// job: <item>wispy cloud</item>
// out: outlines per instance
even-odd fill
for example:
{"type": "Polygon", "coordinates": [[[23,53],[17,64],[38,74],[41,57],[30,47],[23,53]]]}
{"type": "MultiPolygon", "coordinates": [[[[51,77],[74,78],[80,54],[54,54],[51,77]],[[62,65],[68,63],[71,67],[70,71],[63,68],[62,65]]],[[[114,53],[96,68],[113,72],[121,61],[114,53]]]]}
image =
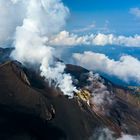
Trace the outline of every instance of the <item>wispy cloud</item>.
{"type": "Polygon", "coordinates": [[[118,77],[120,79],[126,81],[124,82],[128,82],[132,80],[138,83],[140,83],[140,61],[136,58],[129,55],[121,56],[119,60],[117,61],[113,60],[115,59],[110,59],[109,57],[104,54],[91,52],[92,51],[87,51],[89,52],[79,53],[74,53],[73,56],[75,63],[80,65],[91,70],[95,70],[100,71],[109,75],[112,75],[118,77]]]}
{"type": "Polygon", "coordinates": [[[96,24],[94,23],[91,24],[82,28],[71,30],[76,33],[81,32],[86,32],[91,30],[95,28],[96,26],[96,24]]]}
{"type": "Polygon", "coordinates": [[[70,32],[76,33],[89,32],[93,31],[98,32],[106,33],[110,32],[110,28],[109,30],[108,26],[110,22],[107,20],[106,19],[103,26],[99,26],[95,23],[97,22],[94,22],[84,27],[76,29],[74,29],[70,32]]]}
{"type": "Polygon", "coordinates": [[[135,8],[131,8],[130,11],[130,13],[139,18],[140,18],[140,8],[136,7],[135,8]]]}

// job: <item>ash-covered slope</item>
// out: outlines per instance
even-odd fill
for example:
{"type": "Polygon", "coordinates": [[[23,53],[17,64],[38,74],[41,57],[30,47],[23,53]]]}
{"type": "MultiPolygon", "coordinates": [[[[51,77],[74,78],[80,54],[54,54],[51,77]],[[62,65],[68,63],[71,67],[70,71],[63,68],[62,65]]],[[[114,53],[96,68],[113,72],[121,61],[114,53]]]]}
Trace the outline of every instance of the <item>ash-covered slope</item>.
{"type": "MultiPolygon", "coordinates": [[[[45,88],[41,87],[32,86],[31,80],[24,72],[21,65],[17,62],[8,62],[0,65],[0,131],[0,139],[24,140],[33,139],[45,140],[48,139],[75,139],[86,140],[92,133],[95,128],[101,124],[100,120],[95,116],[94,117],[88,108],[87,108],[85,103],[85,108],[79,105],[78,101],[75,99],[69,99],[61,94],[57,93],[57,90],[53,90],[49,93],[51,89],[47,89],[48,85],[45,88]]],[[[40,80],[40,84],[44,84],[40,80]]]]}
{"type": "Polygon", "coordinates": [[[91,95],[90,99],[89,100],[92,111],[93,112],[102,120],[105,125],[113,131],[117,133],[122,133],[134,135],[139,135],[140,133],[140,119],[139,121],[140,115],[140,98],[131,90],[130,90],[126,87],[116,85],[112,83],[108,80],[99,75],[99,74],[87,72],[86,70],[78,66],[69,65],[68,67],[69,69],[65,71],[67,71],[72,74],[75,78],[77,78],[76,84],[80,89],[84,90],[88,90],[91,95]]]}
{"type": "Polygon", "coordinates": [[[120,136],[122,132],[126,134],[136,135],[140,134],[140,100],[136,96],[132,95],[132,91],[126,88],[121,87],[113,84],[111,82],[95,73],[91,73],[87,70],[81,67],[72,65],[68,65],[64,72],[70,73],[73,78],[73,83],[79,88],[79,93],[75,93],[74,99],[70,99],[61,92],[59,88],[50,87],[38,73],[28,68],[23,67],[21,64],[15,61],[8,61],[0,65],[0,139],[7,140],[26,140],[30,139],[37,140],[44,140],[48,139],[51,140],[56,139],[81,140],[85,140],[98,138],[97,134],[98,130],[102,130],[103,128],[107,128],[111,130],[116,138],[120,136]]]}

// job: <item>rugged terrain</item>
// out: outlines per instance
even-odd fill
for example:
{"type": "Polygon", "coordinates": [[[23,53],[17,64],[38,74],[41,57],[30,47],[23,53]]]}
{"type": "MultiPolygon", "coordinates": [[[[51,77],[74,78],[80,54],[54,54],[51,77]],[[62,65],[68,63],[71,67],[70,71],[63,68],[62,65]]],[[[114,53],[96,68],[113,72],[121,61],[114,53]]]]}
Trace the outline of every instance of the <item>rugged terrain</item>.
{"type": "Polygon", "coordinates": [[[65,70],[66,73],[70,73],[73,78],[73,84],[78,87],[79,93],[75,93],[75,96],[72,98],[63,95],[63,93],[57,88],[52,87],[54,86],[49,86],[39,74],[38,72],[24,66],[16,61],[11,61],[9,58],[10,50],[0,49],[0,58],[1,62],[0,67],[0,140],[55,140],[59,139],[74,140],[80,140],[97,139],[97,135],[95,139],[95,136],[98,130],[106,128],[110,129],[115,137],[117,138],[121,136],[122,132],[126,134],[136,135],[140,134],[140,100],[130,88],[118,86],[112,83],[108,80],[94,73],[91,77],[89,71],[81,67],[73,65],[68,64],[65,70]],[[102,99],[99,103],[98,101],[100,97],[102,99]]]}

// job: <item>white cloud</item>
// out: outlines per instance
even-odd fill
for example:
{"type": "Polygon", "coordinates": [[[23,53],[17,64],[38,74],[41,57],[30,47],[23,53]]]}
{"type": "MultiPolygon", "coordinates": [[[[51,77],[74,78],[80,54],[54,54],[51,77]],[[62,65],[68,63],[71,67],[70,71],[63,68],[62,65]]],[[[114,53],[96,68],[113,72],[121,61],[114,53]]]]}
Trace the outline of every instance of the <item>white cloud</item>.
{"type": "Polygon", "coordinates": [[[54,36],[48,40],[48,44],[56,46],[69,46],[84,45],[89,45],[89,41],[88,41],[90,37],[88,36],[83,36],[79,37],[78,35],[74,34],[70,34],[70,33],[66,31],[63,31],[58,34],[54,36]]]}
{"type": "Polygon", "coordinates": [[[24,12],[25,8],[23,4],[18,4],[16,5],[12,3],[12,2],[16,3],[14,1],[6,0],[0,0],[0,34],[1,32],[0,39],[0,43],[3,43],[7,41],[12,39],[13,37],[13,35],[16,29],[16,27],[22,24],[22,21],[24,17],[24,12]]]}
{"type": "Polygon", "coordinates": [[[109,27],[108,27],[110,23],[109,20],[105,20],[104,25],[100,26],[97,25],[96,22],[92,22],[92,23],[80,28],[74,29],[70,32],[77,33],[81,33],[84,32],[82,33],[94,31],[96,32],[109,33],[110,31],[109,27]]]}
{"type": "Polygon", "coordinates": [[[130,9],[130,13],[134,15],[139,18],[140,18],[140,8],[136,7],[137,8],[132,8],[130,9]]]}
{"type": "Polygon", "coordinates": [[[86,68],[91,70],[95,70],[103,72],[108,74],[111,75],[117,76],[118,78],[123,80],[127,82],[130,82],[128,81],[132,80],[136,82],[140,83],[140,61],[137,59],[131,56],[125,55],[127,56],[121,56],[119,60],[117,61],[116,61],[113,59],[109,59],[106,55],[98,53],[96,53],[88,51],[89,52],[84,52],[83,54],[77,53],[73,54],[73,57],[76,63],[86,68]]]}
{"type": "Polygon", "coordinates": [[[99,46],[112,45],[117,45],[131,47],[140,47],[140,35],[129,36],[125,36],[121,35],[120,36],[116,36],[113,34],[102,34],[102,33],[86,35],[82,36],[80,36],[76,34],[70,33],[66,31],[63,31],[58,34],[54,36],[51,37],[47,43],[51,45],[58,46],[69,46],[86,45],[95,45],[99,46]]]}
{"type": "Polygon", "coordinates": [[[78,32],[76,33],[80,32],[84,32],[89,31],[95,28],[96,27],[95,23],[93,23],[85,27],[78,29],[73,30],[73,32],[78,32]]]}

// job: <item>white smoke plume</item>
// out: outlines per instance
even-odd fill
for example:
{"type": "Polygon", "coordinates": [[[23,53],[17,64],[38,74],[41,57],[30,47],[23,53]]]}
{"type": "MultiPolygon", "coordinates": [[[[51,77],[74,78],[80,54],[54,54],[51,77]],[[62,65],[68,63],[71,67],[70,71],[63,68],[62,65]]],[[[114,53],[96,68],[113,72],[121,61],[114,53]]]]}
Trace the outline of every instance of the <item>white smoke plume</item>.
{"type": "Polygon", "coordinates": [[[96,53],[89,51],[87,52],[81,53],[83,54],[77,53],[73,54],[73,57],[76,63],[82,66],[91,70],[96,70],[105,73],[109,75],[111,75],[115,76],[124,81],[127,82],[131,81],[132,78],[134,82],[140,83],[140,61],[138,59],[128,55],[121,56],[120,59],[121,60],[116,61],[113,59],[107,58],[109,57],[103,54],[97,53],[96,53]]]}
{"type": "Polygon", "coordinates": [[[114,133],[110,130],[107,128],[99,128],[96,130],[95,131],[93,134],[94,135],[90,137],[89,140],[116,140],[113,136],[114,133]]]}
{"type": "Polygon", "coordinates": [[[140,136],[139,135],[135,136],[134,135],[122,134],[122,137],[117,139],[118,140],[140,140],[140,136]]]}
{"type": "MultiPolygon", "coordinates": [[[[70,75],[64,73],[65,65],[61,62],[56,61],[54,58],[57,54],[56,50],[53,47],[46,45],[46,41],[47,42],[49,37],[59,32],[65,24],[68,14],[69,16],[69,11],[67,7],[64,6],[61,0],[1,0],[1,3],[0,8],[6,8],[1,11],[6,12],[7,16],[5,19],[4,23],[0,23],[1,24],[7,23],[10,22],[8,20],[12,21],[15,23],[9,23],[10,25],[5,25],[5,31],[6,29],[8,33],[8,36],[10,31],[10,36],[13,36],[15,33],[14,44],[15,50],[12,52],[11,57],[21,62],[26,65],[27,64],[38,66],[40,67],[41,74],[45,79],[51,83],[55,83],[55,86],[59,87],[64,94],[71,96],[73,96],[73,91],[77,90],[76,89],[72,84],[72,79],[70,75]],[[21,16],[20,21],[17,17],[16,19],[15,13],[17,13],[17,15],[21,16]],[[12,26],[10,30],[6,28],[10,28],[8,27],[12,26]],[[6,18],[8,17],[12,18],[10,19],[6,18]],[[16,25],[15,21],[18,21],[16,25]]],[[[5,14],[2,13],[0,16],[2,15],[4,18],[5,14]]]]}
{"type": "Polygon", "coordinates": [[[97,112],[102,114],[103,115],[107,113],[108,113],[110,106],[114,103],[113,99],[114,95],[112,91],[108,91],[108,90],[105,84],[103,79],[98,75],[100,74],[95,73],[95,74],[91,71],[90,73],[89,71],[88,86],[86,87],[88,91],[89,89],[91,93],[90,105],[91,104],[92,109],[97,112]]]}
{"type": "Polygon", "coordinates": [[[140,136],[138,135],[131,135],[122,133],[121,137],[117,138],[114,136],[114,132],[113,132],[107,128],[101,128],[103,129],[100,128],[98,129],[94,132],[93,136],[88,139],[91,140],[140,140],[140,136]]]}

